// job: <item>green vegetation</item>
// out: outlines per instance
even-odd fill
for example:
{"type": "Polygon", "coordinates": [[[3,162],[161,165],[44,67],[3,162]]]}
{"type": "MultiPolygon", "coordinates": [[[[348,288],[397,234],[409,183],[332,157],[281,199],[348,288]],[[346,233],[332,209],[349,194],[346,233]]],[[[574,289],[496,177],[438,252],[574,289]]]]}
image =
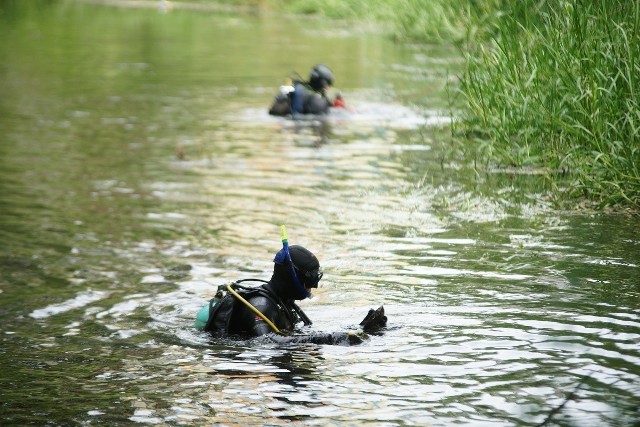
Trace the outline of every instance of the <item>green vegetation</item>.
{"type": "Polygon", "coordinates": [[[629,206],[640,209],[640,2],[623,0],[524,0],[516,2],[501,0],[174,0],[204,3],[219,3],[265,10],[316,15],[331,18],[376,22],[384,27],[397,41],[457,44],[466,58],[466,68],[455,88],[459,95],[461,120],[454,129],[467,154],[487,165],[543,170],[558,193],[581,197],[603,206],[629,206]],[[560,181],[569,189],[561,191],[560,181]]]}
{"type": "MultiPolygon", "coordinates": [[[[482,2],[458,0],[294,0],[170,0],[175,4],[182,3],[183,6],[198,4],[212,7],[223,5],[243,10],[248,9],[299,14],[351,21],[372,22],[382,26],[398,40],[427,41],[460,41],[466,37],[469,25],[476,21],[482,23],[484,15],[495,11],[501,0],[489,0],[482,2]]],[[[150,2],[157,0],[146,0],[150,2]]]]}
{"type": "Polygon", "coordinates": [[[527,166],[546,167],[553,182],[560,171],[571,178],[570,193],[581,195],[602,205],[640,205],[640,3],[621,0],[597,1],[561,0],[531,1],[520,2],[523,8],[519,14],[500,15],[492,24],[494,34],[488,43],[477,44],[468,50],[466,72],[461,81],[461,89],[468,107],[463,126],[470,135],[480,135],[476,146],[481,155],[495,163],[519,167],[527,166]]]}
{"type": "Polygon", "coordinates": [[[440,42],[458,41],[465,38],[471,21],[470,17],[479,17],[478,14],[484,15],[486,6],[480,6],[468,7],[469,1],[457,0],[450,1],[442,0],[280,0],[279,7],[288,12],[317,15],[331,18],[370,21],[382,26],[397,40],[407,40],[421,42],[440,42]]]}
{"type": "Polygon", "coordinates": [[[427,0],[366,1],[362,0],[281,0],[277,6],[291,12],[316,14],[334,18],[365,19],[383,23],[397,40],[459,44],[466,58],[466,69],[459,82],[463,119],[459,127],[470,140],[464,141],[466,151],[492,165],[544,170],[554,188],[560,193],[558,182],[570,183],[562,193],[585,198],[603,206],[611,205],[640,207],[640,3],[622,0],[525,0],[518,2],[497,1],[427,0]]]}

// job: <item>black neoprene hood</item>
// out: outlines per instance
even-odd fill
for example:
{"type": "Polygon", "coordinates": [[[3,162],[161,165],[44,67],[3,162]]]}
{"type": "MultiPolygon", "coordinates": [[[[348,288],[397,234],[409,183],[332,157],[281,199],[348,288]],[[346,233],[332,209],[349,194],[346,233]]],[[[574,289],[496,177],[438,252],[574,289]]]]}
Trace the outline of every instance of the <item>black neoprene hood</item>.
{"type": "Polygon", "coordinates": [[[332,86],[334,82],[334,76],[332,71],[325,65],[320,64],[315,66],[312,70],[310,74],[309,81],[310,86],[315,90],[318,91],[324,88],[324,86],[332,86]]]}
{"type": "Polygon", "coordinates": [[[291,256],[292,261],[296,268],[304,272],[311,272],[319,269],[320,265],[318,259],[312,252],[301,246],[295,245],[289,246],[289,252],[291,256]]]}
{"type": "Polygon", "coordinates": [[[310,294],[303,288],[305,281],[308,287],[317,287],[318,281],[323,275],[319,272],[320,265],[316,256],[309,250],[301,246],[291,244],[288,248],[292,263],[296,269],[300,286],[296,285],[292,277],[292,273],[284,255],[284,250],[280,250],[276,255],[274,259],[274,272],[270,282],[270,288],[278,294],[283,299],[306,299],[310,294]]]}

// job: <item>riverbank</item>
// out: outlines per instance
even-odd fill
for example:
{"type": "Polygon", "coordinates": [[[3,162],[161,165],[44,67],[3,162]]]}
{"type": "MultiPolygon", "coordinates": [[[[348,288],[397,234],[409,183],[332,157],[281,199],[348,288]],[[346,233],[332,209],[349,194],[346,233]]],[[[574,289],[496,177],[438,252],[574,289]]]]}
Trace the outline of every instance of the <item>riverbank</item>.
{"type": "Polygon", "coordinates": [[[141,0],[83,0],[98,3],[160,8],[163,12],[173,9],[255,13],[294,14],[377,25],[397,42],[428,43],[455,45],[467,59],[465,69],[458,79],[450,79],[452,108],[460,117],[453,131],[453,144],[483,173],[497,169],[542,169],[558,205],[640,210],[640,64],[640,3],[620,0],[594,2],[584,7],[576,0],[527,1],[510,4],[498,1],[477,2],[433,0],[357,0],[349,2],[330,0],[175,0],[171,1],[141,0]]]}
{"type": "Polygon", "coordinates": [[[582,3],[574,0],[566,1],[550,0],[541,2],[520,1],[518,10],[500,16],[492,25],[494,33],[487,43],[468,44],[466,70],[461,80],[460,92],[464,95],[466,111],[461,132],[471,135],[476,156],[491,164],[507,167],[544,167],[559,199],[584,200],[600,208],[627,208],[637,212],[640,207],[640,64],[640,3],[622,1],[582,3]]]}
{"type": "Polygon", "coordinates": [[[482,2],[445,1],[435,0],[367,2],[365,7],[356,2],[346,5],[326,0],[281,1],[286,10],[319,14],[330,17],[358,17],[358,10],[368,10],[364,18],[379,22],[389,22],[389,33],[395,40],[428,43],[445,43],[458,45],[466,58],[465,71],[451,90],[459,95],[460,126],[455,131],[457,141],[463,152],[485,171],[498,168],[543,169],[550,188],[559,205],[640,211],[640,3],[620,0],[592,2],[586,5],[577,0],[530,0],[514,3],[494,1],[482,2]]]}
{"type": "Polygon", "coordinates": [[[0,1],[0,84],[3,138],[0,172],[2,211],[0,218],[0,320],[2,324],[2,425],[168,425],[413,425],[541,425],[551,414],[556,425],[634,425],[640,393],[639,243],[636,218],[552,209],[537,170],[503,169],[480,174],[457,152],[443,159],[452,132],[442,126],[419,127],[446,112],[447,98],[442,89],[448,70],[462,65],[455,50],[392,42],[385,32],[271,11],[236,13],[179,10],[158,12],[159,0],[143,8],[97,6],[77,0],[0,1]],[[324,268],[323,284],[303,307],[320,333],[350,330],[370,308],[383,304],[391,326],[365,346],[274,346],[262,341],[218,341],[192,328],[194,316],[220,285],[244,278],[270,278],[283,222],[293,243],[314,249],[324,268]],[[266,109],[285,74],[318,61],[330,61],[338,84],[359,114],[334,115],[327,121],[298,122],[269,116],[266,109]]]}

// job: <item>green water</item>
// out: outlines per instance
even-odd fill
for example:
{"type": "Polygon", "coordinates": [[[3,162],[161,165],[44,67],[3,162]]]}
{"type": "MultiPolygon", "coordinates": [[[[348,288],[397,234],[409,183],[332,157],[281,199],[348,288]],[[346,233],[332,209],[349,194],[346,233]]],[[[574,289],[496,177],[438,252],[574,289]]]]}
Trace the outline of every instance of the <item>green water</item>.
{"type": "Polygon", "coordinates": [[[447,149],[448,117],[445,81],[459,70],[460,60],[454,49],[395,45],[373,29],[261,13],[245,15],[202,10],[113,7],[73,1],[7,1],[0,3],[0,355],[0,424],[5,425],[416,425],[525,426],[539,424],[587,376],[573,398],[554,417],[555,426],[635,425],[640,394],[640,244],[636,219],[618,215],[559,212],[547,200],[540,176],[478,173],[447,149]],[[370,308],[384,303],[391,328],[360,346],[278,346],[263,342],[215,342],[191,328],[196,311],[227,281],[250,277],[268,279],[283,222],[288,227],[290,242],[307,246],[317,254],[326,273],[314,298],[301,303],[317,330],[336,331],[358,323],[370,308]],[[304,75],[318,61],[330,65],[352,111],[335,111],[325,120],[294,121],[267,116],[266,109],[285,77],[296,71],[304,75]]]}

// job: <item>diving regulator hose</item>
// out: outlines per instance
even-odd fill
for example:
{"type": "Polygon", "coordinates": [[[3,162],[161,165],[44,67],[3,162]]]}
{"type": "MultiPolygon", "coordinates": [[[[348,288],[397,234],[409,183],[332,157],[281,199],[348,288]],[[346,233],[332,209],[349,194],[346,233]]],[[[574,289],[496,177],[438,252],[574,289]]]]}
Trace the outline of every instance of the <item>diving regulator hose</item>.
{"type": "Polygon", "coordinates": [[[245,299],[232,288],[231,284],[227,284],[226,287],[229,292],[240,301],[244,304],[263,320],[271,327],[274,332],[281,335],[286,335],[279,330],[275,324],[271,321],[261,312],[255,307],[245,299]]]}
{"type": "MultiPolygon", "coordinates": [[[[233,289],[232,286],[235,282],[224,285],[230,294],[241,302],[267,323],[274,332],[281,335],[286,335],[277,328],[273,322],[268,319],[265,315],[233,289]]],[[[210,304],[207,304],[197,313],[194,327],[199,330],[204,330],[209,320],[210,312],[210,304]]],[[[221,293],[222,286],[220,286],[214,300],[220,301],[222,297],[222,291],[221,293]]]]}

